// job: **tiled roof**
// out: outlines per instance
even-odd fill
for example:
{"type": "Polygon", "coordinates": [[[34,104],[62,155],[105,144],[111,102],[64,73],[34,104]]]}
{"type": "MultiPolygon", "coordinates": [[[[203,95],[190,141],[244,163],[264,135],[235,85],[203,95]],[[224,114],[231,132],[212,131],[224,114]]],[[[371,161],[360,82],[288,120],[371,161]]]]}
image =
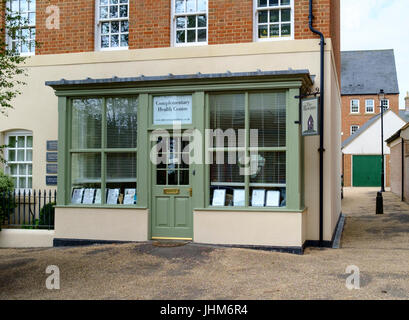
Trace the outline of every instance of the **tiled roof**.
{"type": "Polygon", "coordinates": [[[392,49],[388,50],[349,51],[341,51],[341,95],[378,94],[381,88],[388,94],[398,94],[399,90],[396,67],[394,53],[392,49]]]}

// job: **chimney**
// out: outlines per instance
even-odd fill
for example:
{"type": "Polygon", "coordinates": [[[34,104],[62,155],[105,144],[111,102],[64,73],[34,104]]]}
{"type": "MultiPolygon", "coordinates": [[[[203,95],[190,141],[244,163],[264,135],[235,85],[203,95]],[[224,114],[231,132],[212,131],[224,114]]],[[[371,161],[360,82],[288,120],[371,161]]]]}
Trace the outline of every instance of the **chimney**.
{"type": "Polygon", "coordinates": [[[405,99],[405,111],[408,112],[409,112],[409,91],[408,91],[406,96],[405,99]]]}

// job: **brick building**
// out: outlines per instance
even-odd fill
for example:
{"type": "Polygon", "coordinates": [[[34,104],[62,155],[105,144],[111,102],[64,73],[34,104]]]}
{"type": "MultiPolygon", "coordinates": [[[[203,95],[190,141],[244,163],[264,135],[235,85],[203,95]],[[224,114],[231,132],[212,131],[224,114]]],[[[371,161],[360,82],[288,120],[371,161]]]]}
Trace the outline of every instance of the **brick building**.
{"type": "MultiPolygon", "coordinates": [[[[399,117],[399,91],[394,54],[393,50],[371,50],[367,51],[349,51],[341,52],[341,61],[342,67],[341,72],[342,130],[343,165],[344,186],[380,186],[380,171],[381,137],[377,137],[380,130],[380,103],[378,93],[382,88],[386,94],[382,103],[386,110],[392,111],[395,115],[388,115],[386,121],[391,121],[385,124],[385,130],[390,135],[400,128],[405,121],[399,117]],[[363,140],[363,133],[368,130],[374,131],[372,136],[365,134],[367,141],[363,140]],[[379,126],[379,131],[373,128],[379,126]],[[352,142],[355,146],[349,146],[352,142]]],[[[385,158],[386,186],[389,186],[389,149],[385,144],[385,158]]],[[[385,139],[390,138],[386,135],[385,139]]]]}
{"type": "MultiPolygon", "coordinates": [[[[54,243],[79,240],[142,241],[153,239],[191,239],[195,242],[268,247],[299,252],[307,245],[322,244],[330,245],[340,216],[340,134],[341,130],[340,73],[340,0],[92,0],[12,0],[12,8],[28,18],[28,25],[24,26],[25,43],[10,39],[8,43],[24,55],[30,56],[26,64],[28,74],[27,83],[6,119],[0,117],[0,142],[14,144],[6,154],[8,162],[5,170],[13,176],[17,188],[27,190],[50,187],[50,166],[56,159],[49,147],[58,140],[58,194],[54,243]],[[169,141],[176,145],[181,139],[173,129],[173,121],[181,121],[183,134],[193,129],[203,133],[208,129],[257,129],[263,150],[257,157],[249,157],[257,160],[257,173],[241,176],[239,164],[177,164],[153,165],[149,158],[152,143],[164,137],[156,137],[156,129],[173,130],[169,141]],[[310,1],[312,2],[313,26],[324,34],[325,115],[323,219],[320,219],[319,166],[319,136],[302,137],[299,126],[299,96],[320,87],[320,40],[309,28],[310,1]]],[[[242,151],[247,155],[252,151],[247,138],[242,151]]]]}

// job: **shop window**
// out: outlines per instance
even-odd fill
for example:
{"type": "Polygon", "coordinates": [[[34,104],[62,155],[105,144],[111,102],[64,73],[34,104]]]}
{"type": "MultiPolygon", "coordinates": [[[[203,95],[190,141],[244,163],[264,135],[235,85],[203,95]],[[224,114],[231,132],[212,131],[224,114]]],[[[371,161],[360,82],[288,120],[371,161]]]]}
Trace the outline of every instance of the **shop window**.
{"type": "Polygon", "coordinates": [[[207,36],[208,26],[208,17],[207,13],[208,11],[207,0],[174,0],[173,3],[172,13],[174,45],[176,46],[193,45],[207,44],[208,34],[207,36]]]}
{"type": "Polygon", "coordinates": [[[91,99],[76,99],[72,100],[71,133],[71,204],[84,204],[133,205],[137,203],[136,184],[137,140],[137,110],[138,100],[134,98],[117,98],[91,99]]]}
{"type": "Polygon", "coordinates": [[[8,5],[12,15],[20,17],[20,23],[18,31],[19,34],[14,37],[10,37],[8,40],[9,49],[18,54],[23,55],[33,55],[35,52],[36,21],[36,0],[9,0],[8,5]]]}
{"type": "Polygon", "coordinates": [[[96,38],[98,42],[97,45],[97,49],[102,50],[127,49],[129,41],[129,0],[97,0],[96,10],[97,8],[97,23],[96,38]]]}
{"type": "Polygon", "coordinates": [[[26,132],[12,132],[6,135],[6,143],[7,147],[5,155],[5,159],[7,164],[7,170],[9,174],[13,179],[15,189],[25,190],[32,188],[32,177],[33,145],[33,134],[26,132]]]}
{"type": "Polygon", "coordinates": [[[255,0],[255,34],[256,34],[255,38],[260,41],[278,39],[292,39],[294,26],[293,0],[255,0]]]}
{"type": "Polygon", "coordinates": [[[282,92],[270,93],[218,94],[210,95],[210,127],[213,133],[213,139],[209,151],[210,155],[210,206],[219,207],[227,206],[242,207],[286,207],[286,94],[282,92]]]}

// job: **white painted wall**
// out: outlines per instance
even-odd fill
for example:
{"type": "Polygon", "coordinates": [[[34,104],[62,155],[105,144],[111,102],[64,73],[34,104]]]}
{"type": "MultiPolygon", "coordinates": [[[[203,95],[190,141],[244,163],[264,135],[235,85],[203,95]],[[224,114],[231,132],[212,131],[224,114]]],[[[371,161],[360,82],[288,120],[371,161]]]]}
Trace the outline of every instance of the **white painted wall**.
{"type": "MultiPolygon", "coordinates": [[[[372,155],[381,154],[381,118],[379,117],[375,122],[343,149],[343,154],[366,155],[372,155]]],[[[391,137],[395,133],[406,123],[397,115],[393,111],[389,110],[384,114],[384,141],[391,137]]],[[[384,154],[390,154],[390,150],[385,141],[384,144],[384,154]]]]}

